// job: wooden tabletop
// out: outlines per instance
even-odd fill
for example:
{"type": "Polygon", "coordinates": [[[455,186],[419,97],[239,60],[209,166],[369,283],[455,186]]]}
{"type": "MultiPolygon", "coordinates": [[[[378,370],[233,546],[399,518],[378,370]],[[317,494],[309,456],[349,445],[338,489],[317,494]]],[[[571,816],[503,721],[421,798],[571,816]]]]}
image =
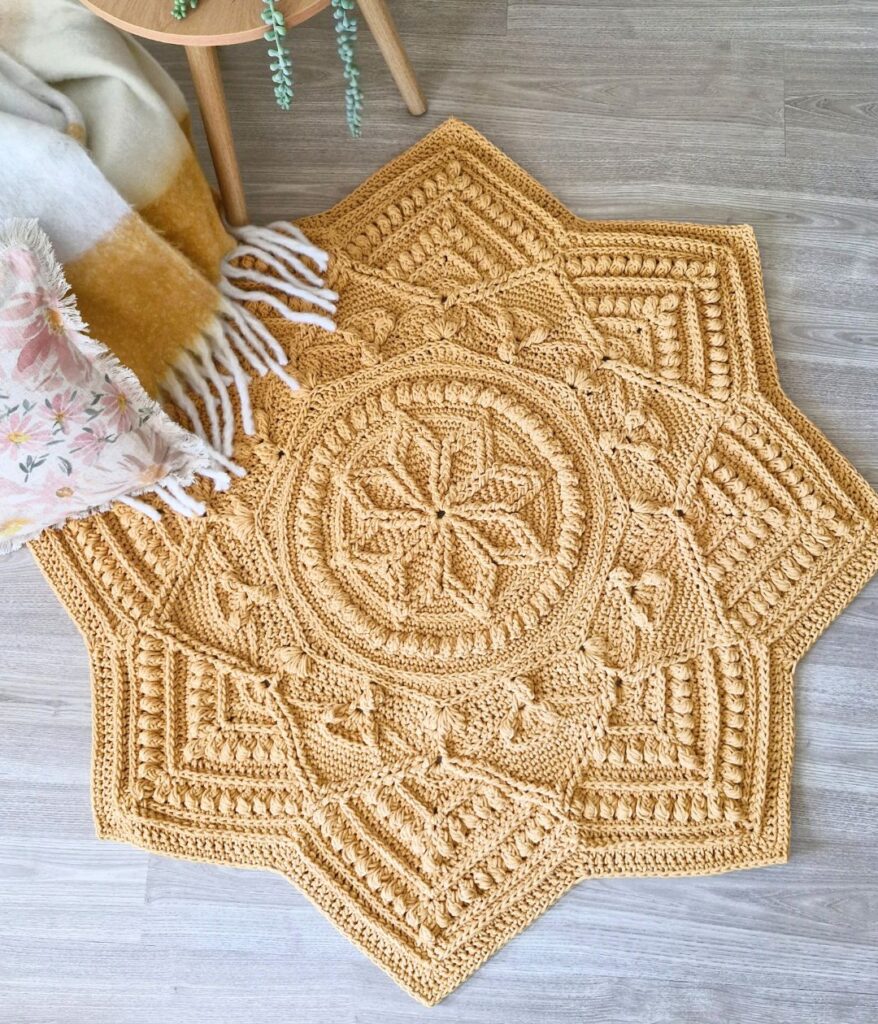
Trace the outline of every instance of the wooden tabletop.
{"type": "MultiPolygon", "coordinates": [[[[85,6],[115,26],[134,35],[166,43],[189,46],[218,46],[252,41],[261,37],[266,27],[259,16],[263,8],[260,0],[201,0],[195,10],[190,11],[185,19],[178,20],[172,17],[172,0],[82,0],[85,6]]],[[[276,0],[276,6],[284,14],[287,26],[294,25],[311,17],[328,5],[329,0],[276,0]]]]}

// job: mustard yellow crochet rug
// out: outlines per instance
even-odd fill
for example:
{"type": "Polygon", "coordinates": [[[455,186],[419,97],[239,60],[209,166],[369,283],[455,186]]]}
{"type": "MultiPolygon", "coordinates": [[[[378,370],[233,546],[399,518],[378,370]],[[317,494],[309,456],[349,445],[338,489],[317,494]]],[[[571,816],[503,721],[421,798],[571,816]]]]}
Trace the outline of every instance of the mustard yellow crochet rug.
{"type": "Polygon", "coordinates": [[[198,493],[210,506],[204,521],[165,516],[158,525],[123,507],[51,534],[34,546],[36,557],[87,638],[94,682],[94,806],[100,835],[173,855],[282,871],[401,986],[426,1003],[437,1002],[577,881],[591,876],[692,874],[778,863],[788,854],[794,663],[878,566],[878,496],[782,394],[775,371],[754,232],[748,227],[580,221],[470,127],[451,120],[375,175],[339,206],[301,224],[311,239],[334,255],[328,284],[341,293],[336,334],[272,319],[270,306],[252,306],[278,334],[304,387],[298,394],[272,375],[253,384],[257,435],[236,435],[236,456],[248,471],[226,494],[198,493]]]}

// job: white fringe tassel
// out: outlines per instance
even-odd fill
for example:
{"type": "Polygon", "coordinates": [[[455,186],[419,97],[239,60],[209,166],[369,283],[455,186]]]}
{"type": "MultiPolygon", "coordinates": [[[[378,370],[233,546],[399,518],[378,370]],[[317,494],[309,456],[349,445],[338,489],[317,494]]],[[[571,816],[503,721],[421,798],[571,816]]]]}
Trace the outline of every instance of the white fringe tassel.
{"type": "Polygon", "coordinates": [[[192,516],[199,517],[204,515],[206,510],[204,505],[187,495],[185,491],[176,481],[169,480],[163,485],[156,485],[153,492],[158,496],[174,511],[186,516],[192,516]]]}
{"type": "Polygon", "coordinates": [[[118,499],[121,503],[146,516],[154,522],[158,522],[161,517],[158,510],[144,502],[134,497],[128,496],[123,496],[118,499]]]}
{"type": "MultiPolygon", "coordinates": [[[[181,357],[162,385],[167,397],[188,417],[194,433],[209,447],[218,464],[226,470],[218,476],[243,475],[243,470],[228,458],[232,452],[235,421],[230,386],[237,395],[244,434],[252,434],[255,428],[249,394],[248,367],[261,377],[271,371],[293,390],[300,388],[298,382],[283,369],[289,359],[267,327],[244,306],[245,302],[264,302],[288,321],[317,326],[333,332],[337,293],[325,287],[319,272],[326,271],[329,255],[309,242],[301,230],[288,222],[276,222],[266,227],[247,226],[231,230],[239,245],[223,260],[219,290],[221,296],[217,320],[203,331],[195,346],[181,357]],[[272,275],[235,265],[236,259],[250,255],[271,269],[272,275]],[[315,310],[291,310],[280,296],[290,296],[310,305],[315,310]],[[241,288],[236,281],[262,286],[255,289],[241,288]],[[200,400],[201,411],[192,396],[200,400]]],[[[165,483],[163,498],[171,507],[182,512],[187,503],[165,483]]],[[[201,505],[190,501],[192,507],[201,505]]]]}

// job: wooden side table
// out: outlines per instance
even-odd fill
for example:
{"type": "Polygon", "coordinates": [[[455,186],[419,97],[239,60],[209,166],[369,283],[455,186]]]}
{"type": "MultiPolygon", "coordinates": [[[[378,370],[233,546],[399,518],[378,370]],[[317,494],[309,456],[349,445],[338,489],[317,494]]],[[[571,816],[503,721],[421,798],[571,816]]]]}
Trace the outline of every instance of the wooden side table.
{"type": "MultiPolygon", "coordinates": [[[[230,224],[237,226],[247,223],[247,208],[232,133],[218,59],[218,47],[260,39],[266,27],[259,17],[263,8],[259,0],[204,0],[182,20],[173,19],[170,0],[82,0],[83,4],[99,16],[132,35],[185,47],[226,216],[230,224]]],[[[427,106],[389,11],[384,0],[357,0],[360,10],[375,39],[409,111],[414,115],[424,114],[427,106]]],[[[303,22],[328,6],[330,0],[279,0],[277,6],[284,14],[288,27],[303,22]]]]}

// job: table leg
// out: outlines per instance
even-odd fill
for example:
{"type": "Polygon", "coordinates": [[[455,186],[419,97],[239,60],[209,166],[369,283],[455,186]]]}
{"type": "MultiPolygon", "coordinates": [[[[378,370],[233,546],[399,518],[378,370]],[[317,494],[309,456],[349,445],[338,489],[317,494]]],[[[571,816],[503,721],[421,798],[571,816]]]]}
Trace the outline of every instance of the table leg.
{"type": "Polygon", "coordinates": [[[246,203],[231,128],[220,71],[217,49],[211,45],[185,48],[212,159],[227,220],[231,226],[240,226],[248,222],[246,203]]]}
{"type": "Polygon", "coordinates": [[[359,6],[365,19],[387,64],[402,97],[411,114],[420,115],[426,112],[427,105],[389,11],[384,0],[358,0],[359,6]]]}

